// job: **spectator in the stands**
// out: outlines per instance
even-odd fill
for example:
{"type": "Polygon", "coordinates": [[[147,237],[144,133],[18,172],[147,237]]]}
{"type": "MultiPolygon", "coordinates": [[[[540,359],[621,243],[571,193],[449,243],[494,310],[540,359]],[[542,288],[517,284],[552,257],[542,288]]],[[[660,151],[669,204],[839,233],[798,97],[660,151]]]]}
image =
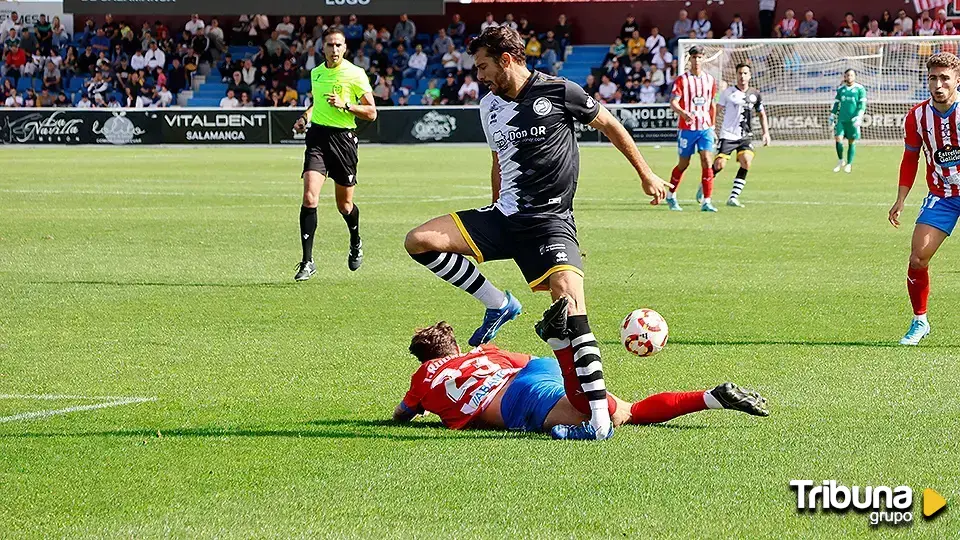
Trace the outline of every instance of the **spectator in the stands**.
{"type": "Polygon", "coordinates": [[[650,36],[646,40],[645,45],[651,54],[657,55],[661,48],[666,48],[666,43],[664,37],[659,32],[659,28],[655,26],[651,28],[650,36]]]}
{"type": "Polygon", "coordinates": [[[54,16],[52,22],[52,37],[53,47],[58,50],[63,45],[70,42],[70,35],[67,29],[62,24],[59,16],[54,16]]]}
{"type": "Polygon", "coordinates": [[[42,88],[54,92],[59,92],[62,78],[60,70],[55,65],[52,61],[48,61],[42,75],[42,88]]]}
{"type": "Polygon", "coordinates": [[[414,54],[410,56],[407,69],[402,72],[402,78],[412,78],[418,80],[422,78],[428,64],[428,57],[423,51],[423,46],[417,43],[414,54]]]}
{"type": "Polygon", "coordinates": [[[566,47],[570,45],[572,41],[572,27],[569,23],[565,14],[560,14],[558,17],[558,21],[553,30],[555,37],[560,44],[559,55],[560,60],[564,60],[565,56],[566,47]]]}
{"type": "Polygon", "coordinates": [[[54,103],[54,107],[59,108],[67,108],[72,107],[72,104],[66,94],[66,93],[61,91],[57,96],[54,103]]]}
{"type": "Polygon", "coordinates": [[[290,16],[283,16],[281,22],[276,25],[275,30],[278,39],[288,44],[288,45],[293,41],[295,28],[292,22],[290,16]]]}
{"type": "Polygon", "coordinates": [[[560,42],[555,37],[553,30],[548,30],[545,37],[541,42],[541,62],[549,74],[556,74],[555,65],[562,57],[562,48],[560,42]]]}
{"type": "Polygon", "coordinates": [[[88,95],[105,94],[111,90],[110,82],[103,79],[100,71],[96,71],[91,79],[86,83],[86,91],[88,95]]]}
{"type": "Polygon", "coordinates": [[[388,56],[384,49],[383,43],[377,43],[374,48],[374,51],[370,58],[370,68],[376,68],[378,72],[382,72],[390,65],[388,56]]]}
{"type": "Polygon", "coordinates": [[[466,27],[459,14],[454,14],[451,22],[447,29],[447,35],[455,40],[463,40],[466,36],[466,27]]]}
{"type": "Polygon", "coordinates": [[[428,83],[428,87],[421,99],[421,105],[435,105],[439,104],[440,98],[440,90],[437,86],[437,82],[435,79],[431,79],[428,83]]]}
{"type": "Polygon", "coordinates": [[[450,46],[454,45],[452,38],[448,36],[444,29],[440,28],[438,33],[432,44],[431,51],[432,54],[431,61],[439,61],[449,48],[450,46]]]}
{"type": "Polygon", "coordinates": [[[946,10],[944,9],[939,9],[936,14],[933,25],[935,33],[935,35],[942,35],[944,26],[947,21],[946,10]]]}
{"type": "Polygon", "coordinates": [[[730,33],[730,39],[742,39],[744,36],[745,27],[742,18],[739,13],[734,13],[732,22],[729,27],[730,33]]]}
{"type": "Polygon", "coordinates": [[[641,36],[639,30],[635,30],[627,43],[627,53],[629,58],[632,59],[640,54],[646,42],[641,36]]]}
{"type": "Polygon", "coordinates": [[[900,37],[906,35],[903,31],[900,22],[895,22],[894,25],[893,30],[890,35],[894,37],[900,37]]]}
{"type": "Polygon", "coordinates": [[[4,55],[6,52],[13,43],[17,43],[19,46],[20,40],[20,33],[16,29],[12,28],[3,35],[2,51],[4,55]]]}
{"type": "MultiPolygon", "coordinates": [[[[91,45],[87,45],[83,54],[78,59],[77,63],[79,72],[84,75],[91,74],[96,64],[97,56],[93,51],[91,45]]],[[[131,63],[132,65],[132,58],[131,63]]]]}
{"type": "Polygon", "coordinates": [[[466,74],[470,74],[475,77],[475,58],[472,54],[461,54],[458,64],[458,78],[462,78],[466,74]]]}
{"type": "Polygon", "coordinates": [[[369,71],[371,65],[370,58],[364,54],[364,48],[359,48],[351,61],[357,66],[362,68],[365,71],[369,71]]]}
{"type": "Polygon", "coordinates": [[[384,26],[378,31],[377,38],[377,42],[381,43],[386,47],[390,46],[391,40],[391,34],[388,29],[384,26]]]}
{"type": "Polygon", "coordinates": [[[104,18],[104,23],[101,27],[104,31],[106,37],[111,41],[115,40],[119,38],[119,26],[114,20],[113,16],[110,14],[106,14],[104,18]]]}
{"type": "Polygon", "coordinates": [[[934,22],[928,10],[924,10],[915,23],[915,33],[919,36],[930,36],[935,35],[936,31],[934,26],[934,22]]]}
{"type": "Polygon", "coordinates": [[[239,95],[243,92],[252,92],[251,87],[244,82],[242,75],[240,71],[235,71],[232,75],[231,79],[229,83],[228,88],[234,91],[235,96],[239,95]]]}
{"type": "Polygon", "coordinates": [[[620,29],[619,38],[624,42],[628,41],[632,36],[634,31],[639,31],[639,26],[636,21],[634,15],[628,14],[620,29]]]}
{"type": "MultiPolygon", "coordinates": [[[[366,28],[363,33],[363,40],[364,46],[373,47],[377,43],[378,39],[378,33],[373,23],[368,23],[366,28]]],[[[315,38],[316,43],[320,38],[315,38]]]]}
{"type": "Polygon", "coordinates": [[[770,38],[772,33],[774,24],[776,5],[776,0],[759,0],[759,8],[758,17],[760,29],[760,38],[770,38]]]}
{"type": "Polygon", "coordinates": [[[530,35],[528,34],[535,29],[526,17],[522,16],[519,20],[517,31],[522,36],[530,35]]]}
{"type": "Polygon", "coordinates": [[[708,39],[708,34],[712,29],[712,25],[710,21],[706,10],[699,10],[697,18],[693,23],[692,28],[696,33],[698,39],[708,39]]]}
{"type": "Polygon", "coordinates": [[[23,98],[23,104],[25,108],[32,108],[36,107],[37,99],[37,95],[32,87],[27,89],[24,93],[23,98]]]}
{"type": "Polygon", "coordinates": [[[291,58],[286,58],[283,62],[281,69],[274,75],[274,79],[279,81],[282,86],[291,87],[295,87],[299,74],[291,58]]]}
{"type": "Polygon", "coordinates": [[[591,74],[587,76],[586,81],[583,87],[584,92],[589,96],[595,96],[599,90],[599,88],[596,82],[594,75],[591,74]]]}
{"type": "Polygon", "coordinates": [[[648,78],[643,80],[642,85],[639,91],[639,102],[646,104],[655,103],[658,89],[652,82],[651,79],[648,78]]]}
{"type": "Polygon", "coordinates": [[[146,69],[147,63],[146,59],[142,51],[137,50],[130,59],[130,65],[133,70],[137,70],[146,69]]]}
{"type": "Polygon", "coordinates": [[[243,64],[239,71],[240,71],[242,80],[247,86],[251,87],[255,84],[257,70],[250,59],[245,59],[243,64]]]}
{"type": "Polygon", "coordinates": [[[34,30],[38,43],[38,48],[44,56],[48,56],[53,48],[53,38],[52,25],[50,21],[48,21],[45,14],[40,14],[37,21],[34,25],[34,30]]]}
{"type": "Polygon", "coordinates": [[[153,107],[156,100],[156,95],[154,89],[148,86],[143,86],[138,96],[137,97],[135,107],[138,108],[149,108],[153,107]]]}
{"type": "Polygon", "coordinates": [[[447,73],[445,83],[440,90],[440,105],[459,105],[459,100],[458,89],[454,73],[447,73]]]}
{"type": "Polygon", "coordinates": [[[879,20],[873,19],[868,23],[866,32],[864,33],[864,37],[868,37],[873,38],[881,37],[885,34],[879,29],[879,20]]]}
{"type": "Polygon", "coordinates": [[[807,10],[804,15],[804,19],[800,24],[798,33],[799,37],[808,38],[814,38],[818,36],[819,23],[814,17],[814,12],[811,10],[807,10]]]}
{"type": "MultiPolygon", "coordinates": [[[[151,42],[149,50],[142,56],[146,63],[146,68],[151,71],[164,70],[166,66],[166,55],[163,50],[160,50],[156,42],[151,42]]],[[[142,68],[134,68],[137,69],[144,69],[142,68]]]]}
{"type": "Polygon", "coordinates": [[[213,62],[217,62],[223,53],[227,52],[227,48],[223,30],[219,25],[219,21],[217,18],[213,18],[209,27],[207,27],[206,35],[209,41],[209,48],[210,58],[213,62]]]}
{"type": "Polygon", "coordinates": [[[185,31],[189,32],[192,36],[203,32],[205,25],[204,21],[200,19],[198,14],[192,14],[190,21],[187,22],[185,26],[185,31]]]}
{"type": "Polygon", "coordinates": [[[414,42],[416,35],[416,26],[414,22],[408,18],[408,15],[404,13],[405,14],[401,14],[400,19],[394,27],[393,38],[393,46],[396,46],[400,44],[410,47],[414,42]]]}
{"type": "Polygon", "coordinates": [[[392,65],[396,73],[401,74],[408,68],[409,60],[409,55],[406,51],[406,48],[403,44],[399,44],[394,55],[392,65]]]}
{"type": "Polygon", "coordinates": [[[85,47],[90,44],[91,39],[96,35],[96,31],[97,29],[93,20],[91,19],[87,19],[82,30],[79,32],[78,37],[81,47],[85,47]]]}
{"type": "Polygon", "coordinates": [[[192,48],[188,48],[187,53],[182,57],[183,65],[188,75],[191,76],[196,72],[198,68],[200,63],[199,58],[193,50],[192,48]]]}
{"type": "Polygon", "coordinates": [[[499,26],[499,24],[495,21],[492,13],[488,12],[485,17],[484,21],[480,26],[480,33],[483,33],[487,28],[499,26]]]}
{"type": "Polygon", "coordinates": [[[239,102],[238,104],[238,108],[250,108],[254,107],[254,103],[250,99],[250,94],[246,92],[240,94],[239,102]]]}
{"type": "Polygon", "coordinates": [[[953,21],[949,20],[944,23],[943,35],[952,36],[958,35],[958,29],[954,25],[953,21]]]}
{"type": "Polygon", "coordinates": [[[173,100],[173,95],[165,85],[159,84],[157,86],[156,97],[157,101],[155,106],[163,108],[168,107],[172,104],[173,100]]]}
{"type": "Polygon", "coordinates": [[[393,105],[392,97],[393,85],[392,77],[384,75],[377,78],[376,83],[374,85],[373,92],[375,104],[379,106],[389,106],[393,105]]]}
{"type": "MultiPolygon", "coordinates": [[[[351,14],[348,18],[348,23],[344,28],[344,35],[348,49],[351,50],[356,50],[362,42],[364,37],[364,32],[363,27],[359,23],[356,15],[351,14]]],[[[316,39],[313,39],[314,43],[318,43],[316,39]]]]}
{"type": "MultiPolygon", "coordinates": [[[[12,11],[9,17],[0,24],[0,35],[5,36],[8,34],[11,29],[15,30],[18,36],[22,29],[22,22],[17,11],[12,11]]],[[[92,26],[93,22],[88,19],[88,24],[92,26]]]]}
{"type": "Polygon", "coordinates": [[[129,27],[125,27],[121,34],[121,39],[119,43],[115,48],[115,51],[118,47],[123,56],[129,57],[138,50],[142,50],[144,49],[142,41],[136,38],[133,32],[129,27]]]}
{"type": "Polygon", "coordinates": [[[604,59],[603,65],[607,66],[612,58],[618,58],[626,56],[627,50],[626,44],[623,41],[620,36],[617,36],[608,50],[608,52],[604,59]]]}
{"type": "Polygon", "coordinates": [[[77,103],[76,107],[82,109],[86,109],[93,108],[93,104],[90,100],[88,94],[82,94],[81,98],[77,103]]]}
{"type": "Polygon", "coordinates": [[[795,17],[795,12],[791,9],[787,9],[785,12],[784,17],[774,29],[774,36],[778,38],[790,38],[797,37],[797,33],[799,29],[799,22],[795,17]]]}
{"type": "Polygon", "coordinates": [[[114,79],[115,77],[114,83],[116,87],[121,88],[126,86],[129,79],[132,74],[137,72],[131,67],[127,58],[122,58],[120,63],[115,70],[114,79]]]}
{"type": "Polygon", "coordinates": [[[688,13],[685,9],[681,9],[678,14],[678,18],[674,23],[672,28],[673,34],[668,44],[672,51],[675,51],[679,40],[686,37],[692,29],[693,22],[688,18],[688,13]]]}
{"type": "Polygon", "coordinates": [[[23,74],[24,66],[27,65],[27,58],[24,50],[20,48],[18,43],[14,43],[7,52],[4,58],[3,75],[18,81],[23,74]]]}
{"type": "Polygon", "coordinates": [[[96,30],[96,34],[90,39],[90,43],[95,53],[110,51],[110,39],[105,35],[104,30],[101,28],[96,30]]]}
{"type": "Polygon", "coordinates": [[[479,86],[469,74],[464,77],[464,82],[461,86],[458,92],[458,98],[464,105],[476,105],[479,101],[479,86]]]}
{"type": "MultiPolygon", "coordinates": [[[[39,44],[36,38],[29,29],[25,28],[21,31],[20,47],[27,55],[31,56],[38,52],[39,48],[39,44]]],[[[106,50],[109,54],[109,43],[108,41],[106,50]]]]}
{"type": "Polygon", "coordinates": [[[605,74],[601,76],[601,83],[598,88],[598,93],[596,97],[600,102],[606,103],[613,98],[619,87],[605,74]]]}
{"type": "Polygon", "coordinates": [[[304,78],[308,78],[311,71],[325,61],[322,54],[316,51],[315,47],[311,45],[298,61],[298,65],[302,68],[301,76],[304,78]]]}
{"type": "Polygon", "coordinates": [[[513,13],[506,13],[504,22],[500,25],[510,28],[514,30],[518,30],[518,25],[514,18],[513,13]]]}
{"type": "Polygon", "coordinates": [[[297,107],[299,100],[299,95],[295,87],[287,85],[283,90],[281,101],[283,106],[290,107],[297,107]]]}
{"type": "Polygon", "coordinates": [[[665,85],[666,85],[664,72],[658,68],[655,64],[650,66],[650,70],[648,74],[648,78],[656,89],[658,93],[662,92],[665,85]]]}
{"type": "Polygon", "coordinates": [[[232,109],[238,107],[239,103],[235,96],[235,93],[233,89],[228,89],[225,97],[220,100],[219,107],[225,109],[232,109]]]}
{"type": "Polygon", "coordinates": [[[611,60],[611,65],[605,75],[618,86],[623,86],[631,70],[621,65],[619,57],[611,60]]]}
{"type": "Polygon", "coordinates": [[[441,61],[444,71],[450,74],[454,74],[458,71],[459,67],[460,54],[452,44],[443,56],[441,61]]]}
{"type": "Polygon", "coordinates": [[[217,68],[221,77],[221,82],[229,82],[231,79],[234,71],[238,71],[240,62],[234,62],[230,53],[229,53],[224,56],[223,61],[219,64],[217,68]]]}
{"type": "Polygon", "coordinates": [[[273,31],[270,35],[270,39],[266,40],[264,46],[269,54],[274,54],[277,48],[280,48],[285,53],[289,53],[289,48],[286,43],[279,39],[279,34],[277,31],[273,31]]]}
{"type": "Polygon", "coordinates": [[[79,72],[78,64],[77,49],[73,46],[69,46],[67,49],[66,55],[60,67],[61,71],[69,77],[73,76],[79,72]]]}
{"type": "Polygon", "coordinates": [[[914,23],[913,19],[908,16],[905,10],[901,9],[898,13],[897,19],[895,20],[895,24],[899,23],[901,25],[901,29],[904,35],[912,35],[914,30],[914,23]]]}
{"type": "Polygon", "coordinates": [[[888,10],[884,10],[880,19],[879,20],[879,28],[885,35],[889,35],[893,33],[894,20],[890,11],[888,10]]]}
{"type": "Polygon", "coordinates": [[[655,55],[651,63],[652,65],[656,65],[661,71],[665,70],[667,66],[671,63],[673,59],[673,55],[666,48],[662,48],[659,53],[660,54],[655,55]]]}
{"type": "Polygon", "coordinates": [[[8,96],[4,102],[4,106],[10,108],[16,108],[23,107],[24,103],[23,98],[19,94],[16,89],[9,92],[8,96]]]}
{"type": "Polygon", "coordinates": [[[853,12],[847,12],[844,17],[844,20],[838,28],[835,36],[842,37],[856,37],[860,35],[860,26],[856,21],[853,12]]]}

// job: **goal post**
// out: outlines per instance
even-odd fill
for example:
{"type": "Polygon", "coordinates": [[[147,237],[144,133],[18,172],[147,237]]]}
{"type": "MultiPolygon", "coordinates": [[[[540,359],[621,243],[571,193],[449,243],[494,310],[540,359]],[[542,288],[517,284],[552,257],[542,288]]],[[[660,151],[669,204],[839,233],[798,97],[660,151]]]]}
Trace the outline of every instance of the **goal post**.
{"type": "MultiPolygon", "coordinates": [[[[886,143],[903,141],[902,123],[904,116],[913,105],[928,98],[925,62],[932,54],[943,51],[957,53],[960,36],[933,36],[929,37],[744,39],[738,40],[703,39],[681,39],[678,48],[678,65],[681,72],[686,69],[690,48],[695,45],[703,49],[705,70],[718,79],[721,89],[736,82],[735,65],[748,62],[752,68],[751,86],[760,91],[770,123],[771,135],[777,141],[827,142],[834,136],[827,121],[837,88],[842,82],[844,71],[854,69],[857,81],[867,89],[867,107],[861,130],[862,140],[886,143]]],[[[719,126],[723,112],[720,108],[717,121],[719,126]]]]}

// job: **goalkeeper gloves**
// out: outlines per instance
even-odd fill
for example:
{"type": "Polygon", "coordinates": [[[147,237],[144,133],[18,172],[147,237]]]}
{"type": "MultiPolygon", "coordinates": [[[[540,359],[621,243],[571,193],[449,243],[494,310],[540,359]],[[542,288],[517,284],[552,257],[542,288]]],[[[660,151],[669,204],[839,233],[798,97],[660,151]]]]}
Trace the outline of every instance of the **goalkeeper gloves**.
{"type": "Polygon", "coordinates": [[[862,123],[862,116],[857,116],[852,119],[852,124],[856,127],[860,127],[862,123]]]}
{"type": "Polygon", "coordinates": [[[837,118],[835,114],[831,113],[829,116],[828,122],[831,127],[832,127],[836,124],[837,118]]]}

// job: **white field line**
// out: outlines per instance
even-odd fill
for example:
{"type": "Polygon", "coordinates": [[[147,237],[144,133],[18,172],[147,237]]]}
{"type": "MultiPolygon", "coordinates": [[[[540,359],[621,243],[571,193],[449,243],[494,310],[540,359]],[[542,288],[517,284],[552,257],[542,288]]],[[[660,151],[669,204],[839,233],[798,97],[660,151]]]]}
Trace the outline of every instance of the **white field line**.
{"type": "Polygon", "coordinates": [[[65,408],[35,411],[4,417],[0,417],[0,423],[43,418],[59,415],[125,405],[156,401],[157,397],[95,397],[45,394],[41,395],[27,395],[1,394],[0,399],[49,400],[77,399],[82,400],[106,400],[99,403],[84,405],[79,405],[65,408]]]}

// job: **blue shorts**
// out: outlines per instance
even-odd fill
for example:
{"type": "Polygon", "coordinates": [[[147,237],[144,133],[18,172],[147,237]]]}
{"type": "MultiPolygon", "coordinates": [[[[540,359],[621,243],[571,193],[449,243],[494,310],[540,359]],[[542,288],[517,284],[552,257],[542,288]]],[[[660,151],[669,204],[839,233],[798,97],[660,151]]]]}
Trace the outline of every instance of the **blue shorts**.
{"type": "Polygon", "coordinates": [[[941,198],[929,193],[924,199],[916,223],[928,225],[944,232],[949,236],[957,224],[960,213],[960,197],[955,197],[941,198]]]}
{"type": "Polygon", "coordinates": [[[684,158],[689,158],[699,151],[715,152],[716,138],[713,128],[702,130],[680,130],[678,134],[678,147],[679,155],[684,158]]]}
{"type": "Polygon", "coordinates": [[[501,401],[501,411],[506,427],[511,430],[540,432],[547,416],[559,400],[565,396],[562,374],[557,360],[552,358],[533,358],[513,379],[501,401]]]}

